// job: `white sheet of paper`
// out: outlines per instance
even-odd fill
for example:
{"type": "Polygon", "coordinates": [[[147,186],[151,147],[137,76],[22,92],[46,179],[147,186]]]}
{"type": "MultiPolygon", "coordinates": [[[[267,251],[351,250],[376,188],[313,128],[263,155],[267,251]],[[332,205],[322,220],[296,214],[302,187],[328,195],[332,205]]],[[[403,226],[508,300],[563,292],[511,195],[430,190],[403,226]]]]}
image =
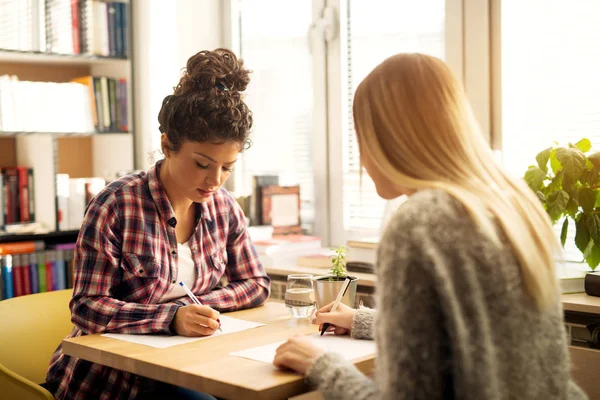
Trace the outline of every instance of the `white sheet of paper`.
{"type": "Polygon", "coordinates": [[[200,340],[204,340],[227,334],[233,333],[264,326],[264,324],[257,323],[224,316],[220,316],[221,326],[223,332],[217,331],[212,336],[198,337],[190,337],[163,335],[144,335],[107,333],[102,335],[107,337],[158,348],[165,348],[177,345],[184,344],[200,340]]]}
{"type": "MultiPolygon", "coordinates": [[[[363,357],[376,354],[376,345],[374,341],[370,340],[361,340],[353,339],[348,336],[336,336],[332,334],[327,334],[322,336],[318,333],[313,335],[308,336],[314,344],[323,348],[330,352],[335,352],[340,354],[347,360],[352,360],[363,357]]],[[[263,362],[268,363],[272,363],[275,356],[276,350],[283,342],[275,343],[248,349],[242,351],[231,353],[231,355],[263,362]]]]}

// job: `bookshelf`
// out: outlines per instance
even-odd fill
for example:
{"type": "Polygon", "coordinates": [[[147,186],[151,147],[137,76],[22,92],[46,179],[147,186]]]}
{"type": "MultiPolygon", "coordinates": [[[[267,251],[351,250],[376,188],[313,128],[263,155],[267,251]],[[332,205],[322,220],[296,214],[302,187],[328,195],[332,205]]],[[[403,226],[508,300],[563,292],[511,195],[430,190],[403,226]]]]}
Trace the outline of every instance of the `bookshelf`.
{"type": "MultiPolygon", "coordinates": [[[[121,78],[126,82],[126,115],[126,126],[120,129],[86,130],[59,129],[37,130],[18,129],[0,130],[0,167],[26,166],[33,169],[36,220],[52,232],[45,235],[0,235],[0,243],[12,240],[17,241],[32,236],[45,241],[75,239],[77,230],[66,228],[67,232],[58,232],[57,207],[57,174],[68,174],[70,178],[100,177],[109,182],[121,174],[134,171],[134,139],[135,135],[132,82],[132,62],[131,7],[133,1],[61,0],[31,0],[40,22],[45,28],[36,27],[35,17],[13,25],[19,35],[24,36],[23,30],[31,27],[33,31],[28,39],[45,30],[46,37],[42,41],[49,51],[40,51],[45,47],[36,39],[27,42],[27,49],[17,48],[6,48],[7,38],[16,37],[17,33],[0,29],[0,76],[17,76],[19,81],[64,83],[71,82],[76,78],[88,76],[112,79],[118,83],[121,78]],[[98,19],[97,5],[109,10],[113,5],[124,19],[117,27],[108,13],[105,20],[98,19]],[[65,39],[65,30],[55,28],[65,21],[72,32],[67,32],[67,40],[72,35],[72,51],[64,51],[64,43],[56,42],[65,39]],[[56,15],[49,16],[49,3],[60,11],[59,19],[52,22],[52,32],[48,21],[56,15]],[[75,12],[79,19],[77,23],[70,17],[64,19],[65,13],[75,12]],[[76,54],[76,36],[81,39],[80,54],[76,54]],[[81,9],[83,5],[88,8],[84,18],[81,9]],[[105,30],[98,34],[96,23],[105,30]],[[122,36],[117,36],[117,29],[122,29],[122,36]],[[119,44],[115,44],[119,37],[124,38],[119,44]]],[[[36,118],[36,110],[31,110],[27,117],[36,118]]],[[[14,0],[0,0],[6,3],[14,0]]]]}

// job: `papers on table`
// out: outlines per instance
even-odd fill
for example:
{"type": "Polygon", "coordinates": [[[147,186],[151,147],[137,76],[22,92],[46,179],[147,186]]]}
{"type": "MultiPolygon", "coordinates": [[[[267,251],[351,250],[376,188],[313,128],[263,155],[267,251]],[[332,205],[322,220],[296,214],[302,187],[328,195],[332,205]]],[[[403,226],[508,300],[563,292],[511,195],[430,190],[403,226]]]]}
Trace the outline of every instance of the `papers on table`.
{"type": "Polygon", "coordinates": [[[177,345],[184,344],[200,340],[205,340],[219,336],[243,331],[265,325],[258,323],[252,322],[224,316],[220,316],[221,326],[223,332],[217,331],[212,336],[200,337],[190,337],[163,335],[140,335],[107,333],[102,335],[107,337],[158,348],[165,348],[177,345]]]}
{"type": "MultiPolygon", "coordinates": [[[[338,353],[348,360],[352,360],[376,354],[376,346],[374,341],[370,340],[359,340],[353,339],[348,336],[336,336],[332,334],[326,334],[322,337],[319,333],[308,336],[314,344],[323,348],[330,352],[334,352],[338,353]]],[[[232,353],[231,355],[268,363],[272,363],[277,349],[284,341],[270,344],[232,353]]]]}

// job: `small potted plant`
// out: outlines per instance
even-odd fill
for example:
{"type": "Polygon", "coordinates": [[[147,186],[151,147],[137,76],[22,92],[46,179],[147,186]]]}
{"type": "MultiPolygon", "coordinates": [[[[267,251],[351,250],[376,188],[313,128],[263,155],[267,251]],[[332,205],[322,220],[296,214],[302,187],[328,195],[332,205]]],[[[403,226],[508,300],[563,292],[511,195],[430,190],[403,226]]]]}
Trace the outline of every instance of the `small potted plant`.
{"type": "Polygon", "coordinates": [[[331,256],[332,264],[329,275],[319,276],[314,279],[314,289],[317,308],[318,309],[334,301],[335,300],[347,277],[351,278],[351,282],[342,300],[343,303],[351,307],[355,306],[356,293],[358,281],[357,277],[348,276],[347,271],[346,267],[347,261],[347,252],[346,247],[342,246],[335,249],[335,254],[331,256]]]}
{"type": "Polygon", "coordinates": [[[575,231],[574,243],[582,255],[582,260],[586,262],[591,270],[595,270],[600,262],[600,152],[591,153],[591,142],[585,138],[576,143],[565,146],[556,145],[539,152],[536,157],[536,165],[530,166],[525,174],[524,178],[528,185],[537,195],[550,217],[553,224],[562,223],[560,237],[561,245],[565,246],[569,225],[573,224],[575,231]]]}

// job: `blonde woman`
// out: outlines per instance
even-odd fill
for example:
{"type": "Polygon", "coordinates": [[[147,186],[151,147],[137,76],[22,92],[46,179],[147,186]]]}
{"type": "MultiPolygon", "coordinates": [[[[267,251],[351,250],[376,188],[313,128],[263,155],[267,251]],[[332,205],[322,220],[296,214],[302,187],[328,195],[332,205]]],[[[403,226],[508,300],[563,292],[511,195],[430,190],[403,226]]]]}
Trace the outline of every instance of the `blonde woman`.
{"type": "Polygon", "coordinates": [[[375,338],[377,342],[377,365],[374,381],[363,375],[339,355],[325,352],[305,338],[293,338],[279,348],[274,363],[300,372],[329,399],[441,399],[586,399],[585,395],[570,379],[568,353],[554,264],[560,249],[545,211],[523,182],[510,176],[495,163],[489,147],[478,130],[461,84],[441,60],[423,54],[399,54],[386,60],[372,71],[357,88],[353,111],[362,162],[375,183],[379,195],[388,200],[407,193],[410,199],[401,206],[387,226],[381,240],[378,257],[377,315],[373,310],[343,308],[331,314],[326,307],[317,313],[314,324],[334,323],[334,334],[350,333],[355,338],[375,338]]]}

